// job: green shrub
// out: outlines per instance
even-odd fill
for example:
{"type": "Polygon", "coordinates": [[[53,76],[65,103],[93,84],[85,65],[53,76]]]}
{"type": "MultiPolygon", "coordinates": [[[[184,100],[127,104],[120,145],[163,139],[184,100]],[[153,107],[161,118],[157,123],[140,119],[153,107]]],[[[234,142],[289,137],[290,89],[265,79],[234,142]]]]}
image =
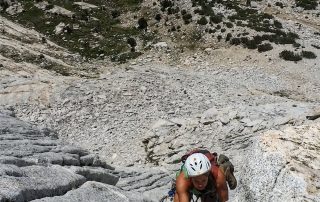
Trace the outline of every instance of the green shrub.
{"type": "Polygon", "coordinates": [[[183,18],[185,24],[190,24],[188,23],[192,22],[192,15],[188,13],[187,13],[181,17],[183,18]]]}
{"type": "Polygon", "coordinates": [[[233,27],[233,23],[229,22],[227,22],[226,25],[227,28],[232,28],[233,27]]]}
{"type": "Polygon", "coordinates": [[[221,22],[222,22],[222,16],[218,15],[213,15],[215,16],[210,16],[210,22],[217,24],[221,22]]]}
{"type": "Polygon", "coordinates": [[[317,49],[320,49],[320,46],[312,44],[311,46],[312,46],[317,49]]]}
{"type": "Polygon", "coordinates": [[[112,10],[111,12],[111,16],[114,18],[116,18],[120,16],[120,11],[118,10],[112,10]]]}
{"type": "Polygon", "coordinates": [[[295,42],[295,38],[294,38],[289,35],[285,35],[283,36],[276,36],[275,41],[276,44],[294,44],[295,42]]]}
{"type": "Polygon", "coordinates": [[[138,28],[142,30],[146,30],[148,26],[147,20],[146,19],[142,17],[142,19],[141,17],[138,21],[138,28]]]}
{"type": "Polygon", "coordinates": [[[317,0],[296,0],[295,3],[296,1],[296,6],[302,7],[306,10],[310,10],[317,9],[315,8],[319,5],[318,4],[317,0]]]}
{"type": "Polygon", "coordinates": [[[143,54],[140,52],[129,52],[127,53],[122,53],[118,55],[116,55],[111,57],[111,61],[116,62],[124,63],[131,59],[134,59],[143,54]]]}
{"type": "Polygon", "coordinates": [[[206,25],[208,22],[206,18],[207,17],[202,16],[204,17],[202,17],[196,22],[201,25],[206,25]]]}
{"type": "Polygon", "coordinates": [[[233,45],[240,45],[241,43],[241,39],[239,38],[233,38],[230,40],[230,44],[233,45]]]}
{"type": "Polygon", "coordinates": [[[258,45],[258,52],[265,52],[273,49],[272,45],[269,43],[266,43],[258,45]]]}
{"type": "Polygon", "coordinates": [[[194,10],[194,12],[195,14],[204,15],[204,14],[203,10],[202,10],[198,8],[194,10]]]}
{"type": "Polygon", "coordinates": [[[158,21],[160,21],[162,17],[161,18],[161,14],[156,14],[155,19],[158,21]]]}
{"type": "Polygon", "coordinates": [[[228,41],[231,39],[232,35],[231,33],[228,33],[225,40],[228,41]]]}
{"type": "Polygon", "coordinates": [[[253,40],[248,40],[245,44],[244,42],[244,46],[248,48],[249,49],[256,49],[257,47],[257,43],[253,40]]]}
{"type": "Polygon", "coordinates": [[[285,50],[283,51],[279,54],[280,58],[285,59],[283,60],[294,61],[298,61],[302,60],[302,57],[298,54],[291,51],[285,50]]]}
{"type": "Polygon", "coordinates": [[[293,42],[293,47],[298,48],[302,45],[296,42],[294,44],[293,42]]]}
{"type": "Polygon", "coordinates": [[[263,40],[263,38],[259,35],[257,35],[253,37],[253,41],[254,40],[256,44],[261,44],[263,40]]]}
{"type": "Polygon", "coordinates": [[[202,7],[202,13],[203,11],[204,15],[209,16],[213,16],[214,15],[214,11],[213,11],[211,6],[206,4],[203,4],[202,7]]]}
{"type": "Polygon", "coordinates": [[[309,59],[315,59],[317,57],[313,52],[309,51],[302,51],[301,54],[302,57],[309,59]]]}
{"type": "Polygon", "coordinates": [[[283,8],[284,7],[282,2],[276,2],[275,5],[281,8],[283,8]]]}
{"type": "Polygon", "coordinates": [[[246,37],[241,37],[240,39],[242,44],[244,44],[248,43],[249,39],[246,37]]]}
{"type": "Polygon", "coordinates": [[[174,6],[174,3],[170,0],[162,0],[160,3],[161,6],[164,11],[166,8],[174,6]]]}

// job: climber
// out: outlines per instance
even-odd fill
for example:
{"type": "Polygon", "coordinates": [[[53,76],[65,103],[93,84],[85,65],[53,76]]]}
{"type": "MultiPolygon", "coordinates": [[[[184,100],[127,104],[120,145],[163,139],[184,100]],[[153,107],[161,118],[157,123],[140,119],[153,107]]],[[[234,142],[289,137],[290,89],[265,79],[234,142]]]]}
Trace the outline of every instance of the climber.
{"type": "Polygon", "coordinates": [[[192,197],[196,195],[196,202],[200,198],[202,202],[224,202],[228,200],[228,192],[227,181],[230,189],[235,189],[237,185],[237,181],[233,174],[234,169],[233,166],[227,157],[223,155],[219,155],[219,159],[217,162],[217,154],[213,152],[213,154],[206,150],[195,150],[182,157],[183,164],[177,177],[175,183],[176,183],[175,188],[174,202],[188,202],[193,201],[192,197]],[[218,167],[218,163],[220,164],[218,167]]]}

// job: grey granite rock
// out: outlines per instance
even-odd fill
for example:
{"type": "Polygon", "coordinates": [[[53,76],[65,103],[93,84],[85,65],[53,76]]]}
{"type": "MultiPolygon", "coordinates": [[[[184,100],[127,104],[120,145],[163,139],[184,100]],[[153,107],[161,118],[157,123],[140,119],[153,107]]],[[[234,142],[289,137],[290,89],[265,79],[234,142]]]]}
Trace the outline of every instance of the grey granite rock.
{"type": "Polygon", "coordinates": [[[140,201],[139,194],[135,194],[123,191],[113,186],[116,185],[120,177],[119,172],[115,171],[113,167],[100,160],[97,155],[91,155],[86,151],[78,147],[66,144],[51,136],[36,127],[8,115],[0,112],[0,136],[2,139],[0,143],[0,201],[13,201],[20,202],[49,197],[54,197],[43,200],[54,201],[58,200],[55,196],[65,195],[60,200],[70,201],[71,199],[65,196],[71,195],[73,201],[140,201]],[[96,181],[94,182],[89,182],[83,186],[86,181],[96,181]],[[80,168],[80,162],[85,166],[80,168]]]}
{"type": "Polygon", "coordinates": [[[143,197],[137,193],[131,192],[126,192],[119,189],[113,186],[101,183],[89,181],[84,184],[79,188],[71,191],[62,196],[58,196],[49,198],[45,198],[32,201],[33,202],[58,202],[56,201],[63,202],[96,202],[100,201],[109,202],[144,202],[143,197]]]}

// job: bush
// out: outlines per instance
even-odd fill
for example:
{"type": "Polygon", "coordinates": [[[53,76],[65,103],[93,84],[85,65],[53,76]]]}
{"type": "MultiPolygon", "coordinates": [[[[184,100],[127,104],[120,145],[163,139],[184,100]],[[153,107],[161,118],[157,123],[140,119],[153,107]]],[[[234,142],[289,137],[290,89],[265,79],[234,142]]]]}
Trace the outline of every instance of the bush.
{"type": "Polygon", "coordinates": [[[253,37],[253,41],[254,40],[256,44],[261,44],[261,43],[263,40],[262,36],[258,35],[257,35],[253,37]]]}
{"type": "Polygon", "coordinates": [[[182,17],[184,21],[185,24],[190,24],[188,23],[192,22],[192,15],[188,13],[182,16],[182,17]]]}
{"type": "Polygon", "coordinates": [[[222,37],[221,35],[218,35],[217,38],[219,42],[221,41],[222,37]]]}
{"type": "Polygon", "coordinates": [[[209,5],[204,5],[206,4],[202,5],[202,11],[204,15],[209,16],[213,16],[214,15],[214,11],[213,11],[211,6],[209,5]]]}
{"type": "MultiPolygon", "coordinates": [[[[234,25],[230,22],[227,22],[226,25],[227,28],[232,28],[233,26],[234,25]]],[[[240,22],[241,22],[241,21],[240,20],[240,22]]]]}
{"type": "Polygon", "coordinates": [[[206,18],[207,17],[202,16],[204,17],[202,17],[196,22],[201,25],[206,25],[208,22],[206,18]]]}
{"type": "Polygon", "coordinates": [[[274,20],[274,26],[279,29],[282,29],[283,27],[281,23],[282,22],[277,21],[279,20],[274,20]]]}
{"type": "Polygon", "coordinates": [[[233,45],[240,45],[241,41],[241,39],[239,38],[233,38],[230,40],[230,44],[233,45]]]}
{"type": "Polygon", "coordinates": [[[242,26],[242,20],[241,22],[240,20],[236,22],[237,27],[238,26],[242,26]]]}
{"type": "Polygon", "coordinates": [[[302,45],[300,44],[295,42],[294,44],[293,42],[293,47],[298,48],[302,45]]]}
{"type": "Polygon", "coordinates": [[[295,42],[295,38],[289,37],[291,36],[285,35],[287,36],[277,36],[275,39],[275,43],[280,44],[294,44],[295,42]]]}
{"type": "Polygon", "coordinates": [[[245,44],[244,42],[245,47],[247,47],[249,49],[256,49],[257,47],[257,43],[253,40],[248,40],[245,44]]]}
{"type": "Polygon", "coordinates": [[[116,10],[112,10],[114,11],[111,11],[111,16],[114,18],[116,18],[120,16],[120,11],[116,10]]]}
{"type": "Polygon", "coordinates": [[[198,8],[199,9],[195,9],[194,12],[195,14],[204,15],[204,11],[198,8]]]}
{"type": "Polygon", "coordinates": [[[160,3],[160,4],[162,8],[162,10],[164,10],[169,7],[171,7],[175,4],[170,0],[162,0],[160,3]]]}
{"type": "Polygon", "coordinates": [[[232,35],[231,33],[228,33],[225,40],[228,41],[231,39],[232,35]]]}
{"type": "Polygon", "coordinates": [[[310,45],[317,49],[320,49],[320,46],[312,44],[310,45]]]}
{"type": "Polygon", "coordinates": [[[275,5],[281,8],[283,8],[284,7],[282,2],[276,2],[275,5]]]}
{"type": "Polygon", "coordinates": [[[317,57],[313,52],[309,51],[302,51],[301,54],[302,57],[309,59],[315,59],[317,57]]]}
{"type": "Polygon", "coordinates": [[[240,38],[241,42],[241,43],[245,44],[248,43],[249,39],[246,37],[242,37],[240,38]]]}
{"type": "Polygon", "coordinates": [[[221,33],[223,33],[227,30],[224,28],[223,28],[221,29],[221,33]]]}
{"type": "Polygon", "coordinates": [[[210,16],[210,22],[217,24],[221,22],[222,22],[222,16],[218,15],[212,15],[214,16],[210,16]]]}
{"type": "Polygon", "coordinates": [[[155,19],[158,21],[162,20],[161,19],[161,14],[156,14],[155,19]]]}
{"type": "Polygon", "coordinates": [[[306,10],[309,10],[316,9],[316,8],[318,5],[317,0],[296,0],[296,6],[302,7],[306,10]]]}
{"type": "Polygon", "coordinates": [[[279,54],[280,58],[285,59],[283,60],[294,61],[298,61],[302,60],[302,57],[300,55],[293,52],[291,51],[285,50],[283,51],[279,54]]]}
{"type": "Polygon", "coordinates": [[[173,8],[174,7],[169,7],[167,10],[167,14],[170,15],[175,14],[179,12],[179,7],[173,8]]]}
{"type": "Polygon", "coordinates": [[[258,45],[258,52],[265,52],[273,49],[272,45],[269,43],[266,43],[258,45]]]}
{"type": "Polygon", "coordinates": [[[111,57],[111,61],[115,62],[124,63],[131,59],[134,59],[143,54],[140,52],[127,52],[129,53],[124,53],[117,55],[111,57]]]}
{"type": "Polygon", "coordinates": [[[138,21],[138,28],[142,30],[146,30],[148,26],[148,25],[147,21],[143,18],[140,18],[138,21]]]}
{"type": "Polygon", "coordinates": [[[135,52],[135,48],[137,45],[136,40],[134,38],[130,37],[127,39],[127,43],[131,46],[131,52],[135,52]]]}

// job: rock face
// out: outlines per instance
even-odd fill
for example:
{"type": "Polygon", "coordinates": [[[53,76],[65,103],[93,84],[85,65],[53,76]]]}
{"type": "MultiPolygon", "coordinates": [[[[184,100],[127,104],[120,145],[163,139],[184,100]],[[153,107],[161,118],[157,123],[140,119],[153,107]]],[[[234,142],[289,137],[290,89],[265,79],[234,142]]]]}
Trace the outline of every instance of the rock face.
{"type": "Polygon", "coordinates": [[[319,148],[320,142],[319,134],[320,130],[320,123],[319,121],[312,123],[295,127],[291,126],[285,127],[280,130],[275,130],[266,132],[254,140],[247,153],[242,160],[247,163],[239,171],[240,181],[244,186],[239,186],[237,198],[240,201],[320,201],[320,152],[319,148]]]}
{"type": "Polygon", "coordinates": [[[18,202],[29,201],[36,199],[35,201],[117,201],[142,201],[141,195],[134,191],[129,192],[119,188],[115,187],[121,175],[126,176],[125,172],[115,171],[114,168],[100,161],[97,155],[90,155],[87,151],[71,145],[67,145],[58,140],[51,132],[45,129],[41,131],[34,126],[23,122],[2,111],[0,115],[0,201],[14,201],[18,202]]]}
{"type": "MultiPolygon", "coordinates": [[[[157,201],[168,191],[170,184],[180,166],[179,158],[190,149],[201,147],[228,155],[235,166],[235,173],[240,185],[230,193],[230,201],[320,201],[319,180],[319,127],[320,79],[319,58],[295,63],[279,60],[278,55],[282,49],[277,46],[270,52],[260,55],[252,50],[245,50],[238,46],[219,49],[212,47],[201,51],[176,54],[180,49],[175,50],[176,46],[165,38],[155,45],[149,44],[150,50],[147,56],[139,58],[129,64],[118,65],[103,61],[95,61],[91,63],[82,63],[78,56],[53,43],[43,35],[18,25],[0,16],[0,104],[8,106],[0,114],[0,201],[157,201]],[[100,74],[88,74],[92,71],[100,74]]],[[[319,35],[314,31],[319,27],[307,28],[306,18],[297,17],[303,22],[296,31],[301,37],[301,44],[314,47],[314,51],[319,55],[319,35]]],[[[73,13],[44,1],[37,4],[38,8],[73,18],[73,13]]],[[[61,26],[61,35],[71,29],[77,30],[82,27],[77,22],[71,26],[61,26]]],[[[92,5],[80,2],[74,7],[97,12],[92,5]]],[[[291,31],[297,28],[294,21],[287,21],[286,28],[291,31]]],[[[177,4],[191,9],[191,1],[181,1],[177,4]]],[[[230,15],[223,6],[213,12],[230,15]]],[[[317,18],[314,10],[307,15],[312,21],[317,18]]],[[[280,17],[284,19],[285,10],[276,10],[280,17]]],[[[267,2],[256,2],[258,10],[262,4],[267,8],[267,2]]],[[[158,27],[168,22],[164,15],[158,27]]],[[[148,32],[154,22],[148,19],[148,32]]],[[[117,16],[121,22],[125,15],[117,16]]],[[[285,6],[290,10],[291,2],[285,6]]]]}

